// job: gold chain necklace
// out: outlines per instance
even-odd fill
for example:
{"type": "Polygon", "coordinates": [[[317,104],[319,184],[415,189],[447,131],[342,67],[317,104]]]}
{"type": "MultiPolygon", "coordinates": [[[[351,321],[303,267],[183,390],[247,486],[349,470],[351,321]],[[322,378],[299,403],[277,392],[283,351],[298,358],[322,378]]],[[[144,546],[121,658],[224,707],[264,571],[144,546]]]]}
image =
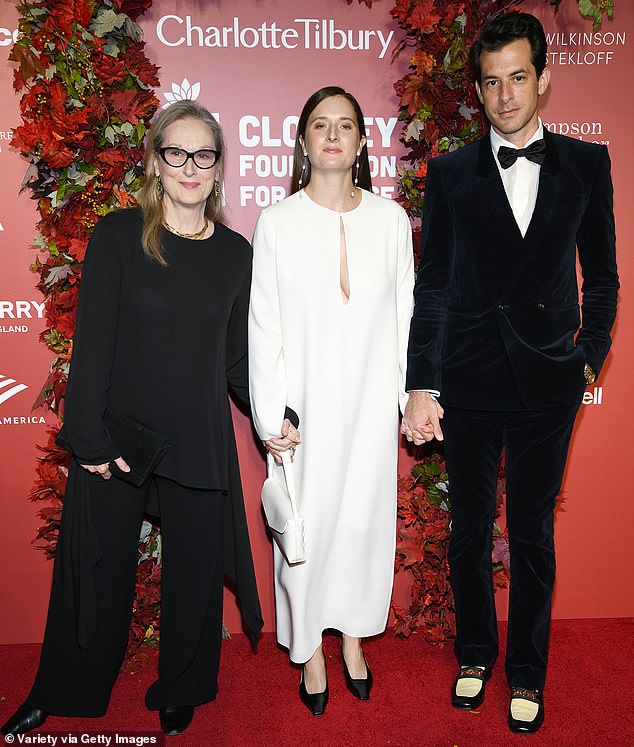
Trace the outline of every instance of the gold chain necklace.
{"type": "Polygon", "coordinates": [[[165,221],[163,221],[163,226],[168,230],[174,234],[180,237],[188,239],[198,239],[202,237],[206,232],[208,227],[208,219],[206,215],[202,229],[195,233],[182,233],[177,230],[170,225],[165,221]]]}

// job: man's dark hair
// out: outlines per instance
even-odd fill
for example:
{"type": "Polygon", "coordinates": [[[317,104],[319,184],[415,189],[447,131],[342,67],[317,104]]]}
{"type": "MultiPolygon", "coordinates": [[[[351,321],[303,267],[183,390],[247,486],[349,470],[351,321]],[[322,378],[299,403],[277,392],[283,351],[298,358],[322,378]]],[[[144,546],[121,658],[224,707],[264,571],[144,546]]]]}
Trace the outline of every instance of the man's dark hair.
{"type": "Polygon", "coordinates": [[[531,48],[531,59],[538,79],[546,66],[547,58],[547,45],[544,30],[540,21],[534,16],[528,13],[513,11],[508,13],[489,17],[483,25],[476,40],[471,48],[469,58],[471,74],[473,80],[481,84],[481,55],[483,51],[494,52],[514,41],[527,38],[531,48]]]}

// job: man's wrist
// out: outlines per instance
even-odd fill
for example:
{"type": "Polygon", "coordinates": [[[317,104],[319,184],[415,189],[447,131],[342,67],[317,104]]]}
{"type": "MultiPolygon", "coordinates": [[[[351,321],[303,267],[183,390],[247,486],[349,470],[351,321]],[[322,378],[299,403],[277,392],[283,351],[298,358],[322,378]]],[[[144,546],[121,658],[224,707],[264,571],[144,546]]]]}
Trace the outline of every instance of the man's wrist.
{"type": "Polygon", "coordinates": [[[408,392],[409,397],[415,400],[423,401],[425,402],[432,401],[436,402],[436,398],[437,396],[435,391],[425,390],[412,390],[408,392]]]}

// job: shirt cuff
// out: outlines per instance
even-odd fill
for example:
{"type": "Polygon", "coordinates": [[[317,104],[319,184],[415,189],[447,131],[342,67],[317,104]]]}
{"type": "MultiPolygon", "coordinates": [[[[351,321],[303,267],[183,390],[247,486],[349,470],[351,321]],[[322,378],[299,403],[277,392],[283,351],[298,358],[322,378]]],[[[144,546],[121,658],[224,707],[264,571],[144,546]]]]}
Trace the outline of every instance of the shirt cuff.
{"type": "Polygon", "coordinates": [[[440,392],[438,390],[430,389],[411,389],[413,390],[408,390],[408,394],[415,392],[426,392],[430,394],[435,401],[437,399],[436,398],[440,396],[440,392]]]}

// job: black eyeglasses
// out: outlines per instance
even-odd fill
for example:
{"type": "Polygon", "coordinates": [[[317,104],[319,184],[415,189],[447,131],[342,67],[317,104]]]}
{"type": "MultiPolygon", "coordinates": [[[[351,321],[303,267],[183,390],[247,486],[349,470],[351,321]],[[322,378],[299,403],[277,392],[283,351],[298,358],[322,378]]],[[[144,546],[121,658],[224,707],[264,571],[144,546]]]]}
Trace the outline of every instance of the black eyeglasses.
{"type": "Polygon", "coordinates": [[[190,158],[194,162],[195,166],[201,169],[208,169],[213,167],[217,162],[220,155],[219,151],[208,149],[201,149],[194,152],[189,152],[181,148],[173,147],[161,147],[158,151],[163,161],[168,165],[172,167],[183,167],[190,158]]]}

